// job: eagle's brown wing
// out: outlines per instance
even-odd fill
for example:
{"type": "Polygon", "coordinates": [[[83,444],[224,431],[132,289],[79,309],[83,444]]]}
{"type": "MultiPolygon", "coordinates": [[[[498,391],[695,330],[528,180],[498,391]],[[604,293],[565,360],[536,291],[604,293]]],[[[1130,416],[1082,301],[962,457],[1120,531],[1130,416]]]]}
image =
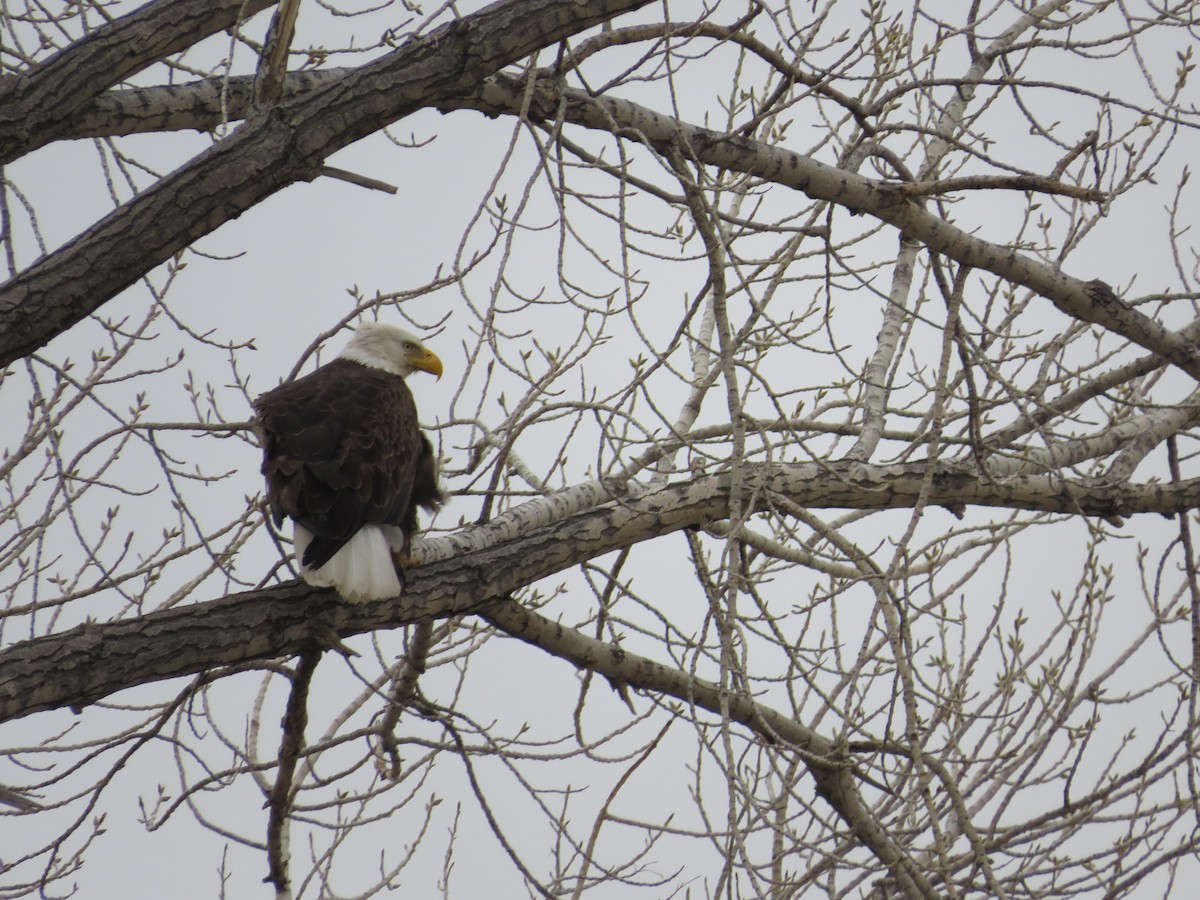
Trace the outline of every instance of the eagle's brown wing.
{"type": "Polygon", "coordinates": [[[404,544],[402,554],[406,561],[411,562],[410,553],[411,542],[417,530],[417,506],[423,507],[431,512],[438,510],[445,498],[438,484],[438,473],[437,462],[430,440],[422,433],[420,437],[420,447],[409,505],[401,526],[404,537],[404,544]]]}
{"type": "Polygon", "coordinates": [[[263,467],[271,513],[278,525],[286,515],[315,535],[304,554],[303,565],[316,570],[326,562],[365,524],[405,525],[415,521],[415,512],[410,512],[415,480],[423,480],[422,444],[413,397],[401,377],[340,358],[299,379],[265,393],[254,402],[263,437],[263,467]]]}

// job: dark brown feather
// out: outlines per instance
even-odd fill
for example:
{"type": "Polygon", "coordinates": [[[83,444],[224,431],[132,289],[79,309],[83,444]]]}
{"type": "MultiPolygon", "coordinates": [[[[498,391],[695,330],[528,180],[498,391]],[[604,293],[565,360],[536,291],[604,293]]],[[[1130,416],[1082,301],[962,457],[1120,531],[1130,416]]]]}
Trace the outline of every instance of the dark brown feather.
{"type": "Polygon", "coordinates": [[[417,527],[416,505],[435,510],[443,497],[437,485],[436,463],[429,440],[420,432],[414,400],[402,377],[345,359],[336,359],[310,374],[265,393],[254,402],[263,438],[263,469],[271,513],[277,525],[288,516],[315,535],[304,554],[303,565],[319,569],[365,524],[393,525],[402,528],[406,552],[417,527]]]}
{"type": "Polygon", "coordinates": [[[423,432],[420,436],[420,448],[409,505],[404,520],[400,526],[404,534],[403,556],[407,559],[410,555],[411,540],[417,529],[417,507],[419,506],[433,512],[440,508],[444,500],[444,496],[438,484],[437,464],[432,445],[423,432]]]}

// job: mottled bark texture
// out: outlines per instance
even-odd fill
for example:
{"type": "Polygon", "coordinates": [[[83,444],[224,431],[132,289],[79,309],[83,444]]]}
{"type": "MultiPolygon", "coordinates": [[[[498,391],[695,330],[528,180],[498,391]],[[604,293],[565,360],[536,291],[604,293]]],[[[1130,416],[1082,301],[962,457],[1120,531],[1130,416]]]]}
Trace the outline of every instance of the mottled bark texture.
{"type": "MultiPolygon", "coordinates": [[[[621,98],[594,96],[541,76],[531,96],[527,80],[499,73],[472,83],[467,91],[437,91],[429,104],[444,111],[471,109],[490,115],[518,115],[532,99],[526,114],[532,119],[558,119],[579,126],[635,136],[658,148],[680,145],[687,155],[708,166],[751,174],[887,222],[930,249],[972,268],[988,271],[1042,295],[1069,317],[1099,325],[1123,336],[1200,380],[1200,360],[1193,333],[1173,331],[1127,304],[1103,281],[1074,277],[1027,254],[981,239],[923,207],[912,195],[911,185],[881,182],[825,164],[789,150],[741,136],[727,135],[680,121],[621,98]]],[[[209,129],[218,125],[223,112],[235,119],[251,114],[253,79],[243,78],[220,83],[210,80],[169,87],[113,92],[79,108],[72,117],[56,120],[63,136],[101,136],[157,130],[209,129]]],[[[283,95],[297,104],[352,76],[348,70],[289,74],[283,95]]],[[[0,288],[0,324],[3,320],[4,288],[0,288]]],[[[8,350],[0,335],[0,357],[8,350]]]]}
{"type": "Polygon", "coordinates": [[[87,38],[71,45],[20,75],[0,79],[0,163],[6,163],[57,138],[64,137],[63,126],[79,108],[117,84],[170,54],[176,53],[273,5],[272,0],[157,0],[88,34],[87,38]]]}
{"type": "MultiPolygon", "coordinates": [[[[289,184],[314,178],[329,155],[402,117],[442,99],[467,92],[498,69],[620,13],[646,5],[649,0],[594,0],[566,3],[556,0],[505,0],[408,41],[393,52],[311,92],[283,99],[280,104],[251,117],[230,135],[0,287],[0,366],[33,352],[199,238],[238,216],[289,184]]],[[[37,93],[35,83],[18,94],[37,93]]]]}
{"type": "MultiPolygon", "coordinates": [[[[394,600],[362,605],[343,604],[332,591],[312,588],[300,582],[153,613],[132,620],[86,625],[12,646],[0,656],[0,722],[52,708],[81,707],[124,688],[213,669],[291,655],[315,646],[336,647],[339,640],[369,631],[399,627],[423,619],[463,614],[547,576],[620,548],[721,519],[729,508],[730,475],[717,473],[648,492],[578,508],[577,499],[597,494],[577,488],[517,507],[492,522],[425,543],[420,553],[427,563],[411,571],[405,594],[394,600]]],[[[1200,506],[1200,481],[1160,485],[1100,485],[1045,476],[1011,478],[1002,483],[984,483],[970,473],[945,467],[929,472],[924,466],[884,467],[854,463],[747,465],[744,487],[755,510],[768,509],[775,497],[806,507],[911,508],[925,490],[930,504],[955,508],[972,504],[1108,517],[1145,512],[1168,514],[1200,506]]]]}

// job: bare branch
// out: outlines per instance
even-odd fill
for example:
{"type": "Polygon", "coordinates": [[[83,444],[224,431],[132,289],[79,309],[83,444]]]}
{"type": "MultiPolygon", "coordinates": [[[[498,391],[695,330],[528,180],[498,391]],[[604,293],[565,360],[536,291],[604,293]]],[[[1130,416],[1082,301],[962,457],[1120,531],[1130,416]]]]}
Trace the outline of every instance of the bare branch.
{"type": "MultiPolygon", "coordinates": [[[[576,508],[565,494],[534,501],[492,521],[422,545],[418,551],[423,562],[398,600],[360,605],[345,605],[330,591],[297,583],[107,624],[92,624],[14,645],[0,656],[0,721],[63,706],[80,707],[126,687],[230,665],[290,655],[312,646],[333,647],[350,635],[471,612],[480,604],[611,551],[727,516],[731,478],[718,473],[601,505],[576,508]]],[[[1151,512],[1166,515],[1200,506],[1200,478],[1153,486],[1107,485],[1037,476],[1015,477],[1000,483],[980,483],[972,471],[943,467],[932,472],[917,464],[898,469],[853,463],[745,465],[745,486],[760,510],[777,494],[804,508],[837,507],[883,509],[911,507],[927,494],[929,504],[954,508],[972,504],[1105,517],[1151,512]]]]}
{"type": "Polygon", "coordinates": [[[313,179],[331,153],[436,99],[465,91],[502,67],[543,47],[622,12],[639,8],[649,0],[593,0],[565,5],[557,0],[506,0],[414,39],[392,53],[319,91],[285,102],[245,125],[183,168],[166,177],[62,248],[0,286],[0,367],[26,355],[101,306],[114,295],[194,241],[291,183],[313,179]]]}

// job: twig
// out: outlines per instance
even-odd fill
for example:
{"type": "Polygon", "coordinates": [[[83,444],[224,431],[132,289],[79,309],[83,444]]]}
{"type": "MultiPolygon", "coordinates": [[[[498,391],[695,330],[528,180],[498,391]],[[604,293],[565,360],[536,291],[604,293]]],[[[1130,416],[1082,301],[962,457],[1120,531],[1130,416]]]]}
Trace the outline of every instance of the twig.
{"type": "Polygon", "coordinates": [[[1070,184],[1039,176],[1020,175],[1016,176],[991,176],[979,175],[946,178],[934,181],[888,184],[886,189],[890,192],[904,196],[937,196],[963,190],[1008,190],[1060,195],[1083,201],[1100,202],[1106,199],[1105,193],[1095,189],[1070,184]]]}
{"type": "Polygon", "coordinates": [[[326,165],[321,167],[319,175],[345,181],[352,184],[369,189],[381,191],[393,195],[398,194],[398,188],[391,184],[339,168],[326,165]]]}

